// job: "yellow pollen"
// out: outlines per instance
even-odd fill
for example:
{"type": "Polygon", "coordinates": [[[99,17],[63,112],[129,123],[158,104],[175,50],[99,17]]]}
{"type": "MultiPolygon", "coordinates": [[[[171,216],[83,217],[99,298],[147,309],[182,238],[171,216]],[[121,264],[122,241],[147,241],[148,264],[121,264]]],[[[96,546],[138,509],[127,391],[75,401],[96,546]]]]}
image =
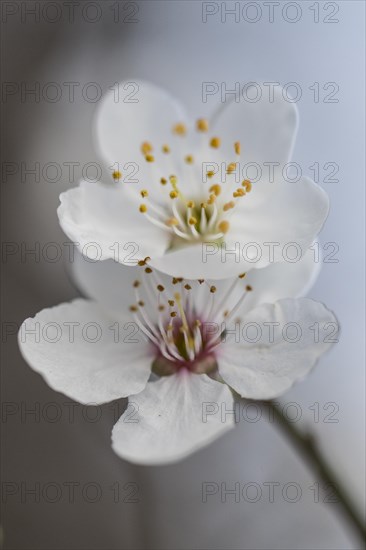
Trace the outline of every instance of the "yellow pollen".
{"type": "Polygon", "coordinates": [[[207,132],[209,128],[209,127],[207,119],[198,119],[196,123],[196,125],[197,131],[202,132],[207,132]]]}
{"type": "Polygon", "coordinates": [[[251,286],[249,285],[246,286],[246,291],[252,291],[253,290],[251,286]]]}
{"type": "Polygon", "coordinates": [[[210,288],[210,292],[213,293],[215,293],[217,289],[216,288],[215,286],[211,286],[210,288]]]}
{"type": "Polygon", "coordinates": [[[143,198],[148,197],[148,191],[146,190],[141,190],[141,191],[140,193],[143,198]]]}
{"type": "Polygon", "coordinates": [[[216,199],[216,195],[215,194],[211,194],[209,197],[209,198],[207,202],[210,206],[211,205],[214,203],[216,199]]]}
{"type": "Polygon", "coordinates": [[[215,172],[211,170],[212,171],[208,171],[206,175],[207,175],[208,178],[212,178],[214,176],[215,172]]]}
{"type": "Polygon", "coordinates": [[[153,155],[149,154],[146,154],[145,156],[145,160],[150,163],[153,162],[155,161],[153,160],[155,160],[153,155]]]}
{"type": "Polygon", "coordinates": [[[245,188],[246,192],[250,192],[252,188],[252,184],[251,184],[250,180],[246,179],[244,181],[243,179],[242,186],[245,188]]]}
{"type": "Polygon", "coordinates": [[[171,199],[176,199],[178,196],[178,192],[174,190],[169,193],[171,199]]]}
{"type": "Polygon", "coordinates": [[[175,217],[171,218],[166,221],[166,225],[171,226],[175,226],[179,225],[179,221],[175,218],[173,218],[175,217]]]}
{"type": "Polygon", "coordinates": [[[176,186],[177,180],[177,176],[175,175],[170,175],[169,178],[170,183],[174,186],[175,184],[176,186]]]}
{"type": "Polygon", "coordinates": [[[194,201],[191,200],[187,202],[187,207],[190,208],[194,208],[195,206],[195,205],[194,201]]]}
{"type": "Polygon", "coordinates": [[[214,148],[219,148],[221,144],[221,141],[219,137],[213,137],[210,141],[210,146],[214,148]]]}
{"type": "Polygon", "coordinates": [[[141,152],[145,155],[146,155],[150,153],[153,151],[153,147],[152,147],[151,143],[147,142],[143,142],[141,145],[141,152]]]}
{"type": "Polygon", "coordinates": [[[241,145],[239,141],[238,141],[234,143],[234,149],[236,154],[239,155],[240,155],[241,151],[241,145]]]}
{"type": "Polygon", "coordinates": [[[235,207],[235,203],[232,201],[229,202],[225,204],[224,203],[223,210],[226,211],[227,211],[235,207]]]}
{"type": "Polygon", "coordinates": [[[166,144],[165,143],[162,147],[162,152],[166,154],[170,152],[170,147],[166,144]]]}
{"type": "Polygon", "coordinates": [[[235,162],[231,162],[228,166],[227,169],[227,173],[230,174],[234,172],[236,168],[236,164],[235,162]]]}
{"type": "Polygon", "coordinates": [[[227,233],[230,227],[230,225],[228,221],[224,220],[218,224],[218,228],[223,234],[227,233]]]}
{"type": "Polygon", "coordinates": [[[183,136],[185,135],[187,131],[186,126],[182,123],[178,123],[172,128],[173,133],[178,135],[183,136]]]}
{"type": "Polygon", "coordinates": [[[195,225],[197,224],[197,220],[196,218],[192,216],[192,217],[189,218],[189,224],[191,225],[195,225]]]}
{"type": "Polygon", "coordinates": [[[192,164],[194,161],[194,159],[192,155],[187,155],[185,158],[185,162],[188,164],[192,164]]]}
{"type": "Polygon", "coordinates": [[[209,189],[210,192],[217,196],[219,196],[221,193],[221,186],[218,184],[213,184],[209,189]]]}
{"type": "Polygon", "coordinates": [[[147,206],[145,204],[141,204],[139,207],[139,211],[142,213],[146,213],[147,211],[147,206]]]}
{"type": "Polygon", "coordinates": [[[167,184],[167,180],[166,179],[162,177],[160,180],[160,182],[162,185],[166,185],[167,184]]]}
{"type": "Polygon", "coordinates": [[[239,197],[240,196],[244,196],[246,194],[244,190],[245,189],[240,188],[239,187],[236,191],[239,197]]]}
{"type": "Polygon", "coordinates": [[[112,176],[115,181],[119,181],[122,177],[122,173],[119,171],[114,171],[112,174],[112,176]]]}

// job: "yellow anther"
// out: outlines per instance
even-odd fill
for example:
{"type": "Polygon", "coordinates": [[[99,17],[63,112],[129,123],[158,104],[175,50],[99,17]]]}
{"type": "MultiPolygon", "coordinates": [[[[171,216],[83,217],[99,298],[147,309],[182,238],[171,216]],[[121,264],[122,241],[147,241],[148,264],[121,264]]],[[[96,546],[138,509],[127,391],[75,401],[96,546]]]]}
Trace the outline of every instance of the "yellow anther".
{"type": "Polygon", "coordinates": [[[210,141],[210,146],[214,148],[219,148],[221,144],[221,142],[220,138],[216,137],[213,137],[210,141]]]}
{"type": "Polygon", "coordinates": [[[171,312],[170,315],[172,318],[176,317],[176,312],[171,312]]]}
{"type": "Polygon", "coordinates": [[[160,311],[164,311],[165,310],[165,306],[162,304],[161,303],[158,307],[159,312],[160,311]]]}
{"type": "Polygon", "coordinates": [[[246,194],[244,190],[245,189],[239,188],[236,191],[236,192],[238,195],[239,196],[244,196],[246,194]]]}
{"type": "Polygon", "coordinates": [[[144,307],[145,304],[141,299],[138,303],[138,304],[140,307],[144,307]]]}
{"type": "Polygon", "coordinates": [[[200,204],[201,208],[205,209],[207,207],[207,203],[203,202],[200,204]]]}
{"type": "Polygon", "coordinates": [[[239,275],[239,279],[241,279],[245,278],[246,274],[247,273],[243,273],[239,275]]]}
{"type": "Polygon", "coordinates": [[[167,179],[163,177],[160,179],[160,183],[163,185],[166,185],[167,183],[167,179]]]}
{"type": "Polygon", "coordinates": [[[247,285],[246,287],[246,291],[252,291],[253,290],[252,287],[253,286],[247,285]]]}
{"type": "Polygon", "coordinates": [[[162,152],[166,154],[170,152],[170,148],[169,145],[165,144],[162,147],[162,152]]]}
{"type": "Polygon", "coordinates": [[[129,310],[132,312],[136,312],[138,311],[138,307],[134,305],[130,306],[129,310]]]}
{"type": "Polygon", "coordinates": [[[198,131],[203,132],[207,132],[209,128],[209,127],[207,119],[198,119],[196,123],[197,132],[198,131]]]}
{"type": "Polygon", "coordinates": [[[149,154],[146,154],[145,156],[145,160],[150,163],[150,162],[154,162],[154,160],[155,160],[153,155],[149,154]]]}
{"type": "Polygon", "coordinates": [[[243,179],[242,186],[245,188],[246,192],[250,192],[252,188],[252,184],[250,180],[246,179],[244,181],[243,179]]]}
{"type": "Polygon", "coordinates": [[[135,280],[133,284],[133,287],[136,288],[140,286],[140,281],[136,280],[135,280]]]}
{"type": "Polygon", "coordinates": [[[215,286],[211,286],[210,288],[210,292],[213,293],[215,293],[217,289],[215,286]]]}
{"type": "Polygon", "coordinates": [[[143,142],[141,145],[141,152],[145,155],[146,155],[150,153],[153,151],[153,147],[152,147],[151,143],[147,142],[143,142]]]}
{"type": "Polygon", "coordinates": [[[168,300],[168,303],[172,308],[175,304],[174,300],[168,300]]]}
{"type": "Polygon", "coordinates": [[[241,145],[239,141],[238,141],[234,143],[234,149],[236,154],[239,155],[240,155],[241,151],[241,145]]]}
{"type": "Polygon", "coordinates": [[[200,327],[201,325],[201,321],[197,319],[197,320],[194,321],[193,325],[196,327],[200,327]]]}
{"type": "Polygon", "coordinates": [[[151,262],[151,257],[145,257],[144,260],[145,264],[149,262],[150,260],[151,262]]]}
{"type": "Polygon", "coordinates": [[[208,178],[212,178],[214,176],[215,172],[211,170],[212,171],[208,171],[206,175],[207,175],[208,178]]]}
{"type": "Polygon", "coordinates": [[[139,211],[142,213],[146,213],[147,211],[147,206],[145,204],[141,204],[139,207],[139,211]]]}
{"type": "Polygon", "coordinates": [[[176,199],[178,196],[178,192],[174,190],[169,193],[171,199],[176,199]]]}
{"type": "Polygon", "coordinates": [[[145,266],[146,264],[145,260],[139,260],[138,262],[138,266],[145,266]]]}
{"type": "Polygon", "coordinates": [[[215,202],[216,198],[216,195],[215,194],[211,194],[209,197],[209,198],[207,202],[207,204],[211,205],[215,202]]]}
{"type": "Polygon", "coordinates": [[[165,225],[171,226],[175,226],[179,225],[179,221],[175,218],[174,217],[169,219],[165,222],[167,224],[165,225]]]}
{"type": "Polygon", "coordinates": [[[146,267],[145,270],[145,272],[149,274],[152,273],[152,269],[150,267],[146,267]]]}
{"type": "Polygon", "coordinates": [[[183,286],[185,287],[184,288],[187,290],[191,290],[192,287],[188,284],[187,284],[183,286]]]}
{"type": "Polygon", "coordinates": [[[190,219],[188,220],[190,225],[195,225],[197,224],[197,220],[196,218],[192,216],[193,217],[188,218],[190,219]]]}
{"type": "Polygon", "coordinates": [[[219,196],[221,193],[221,186],[218,184],[213,184],[209,189],[210,192],[217,196],[219,196]]]}
{"type": "Polygon", "coordinates": [[[235,202],[233,201],[231,201],[229,202],[225,204],[224,203],[223,210],[226,211],[227,211],[235,207],[235,202]]]}
{"type": "Polygon", "coordinates": [[[141,191],[140,193],[143,198],[148,197],[148,191],[146,190],[141,190],[141,191]]]}
{"type": "Polygon", "coordinates": [[[199,284],[202,284],[206,281],[204,279],[198,279],[199,284]]]}
{"type": "Polygon", "coordinates": [[[115,181],[119,181],[122,177],[122,173],[121,172],[116,170],[112,174],[112,176],[115,181]]]}
{"type": "Polygon", "coordinates": [[[236,169],[236,162],[232,162],[228,165],[227,169],[227,173],[229,174],[233,173],[236,169]]]}
{"type": "Polygon", "coordinates": [[[178,123],[174,125],[172,130],[174,134],[181,135],[179,136],[183,136],[186,134],[187,130],[185,124],[181,123],[178,123]]]}
{"type": "Polygon", "coordinates": [[[230,227],[230,225],[228,221],[224,220],[218,224],[218,230],[225,234],[226,233],[227,233],[230,227]]]}
{"type": "Polygon", "coordinates": [[[194,208],[195,206],[195,205],[194,201],[191,200],[187,202],[187,207],[190,208],[194,208]]]}
{"type": "Polygon", "coordinates": [[[164,286],[159,284],[158,286],[157,284],[157,289],[159,292],[163,292],[165,290],[164,286]]]}
{"type": "Polygon", "coordinates": [[[188,164],[192,164],[194,161],[194,159],[192,155],[186,155],[185,160],[186,163],[188,164]]]}
{"type": "Polygon", "coordinates": [[[173,277],[172,280],[172,284],[175,285],[178,283],[178,279],[175,277],[173,277]]]}
{"type": "Polygon", "coordinates": [[[175,185],[177,184],[177,176],[175,175],[170,175],[169,178],[170,183],[174,186],[175,185]]]}

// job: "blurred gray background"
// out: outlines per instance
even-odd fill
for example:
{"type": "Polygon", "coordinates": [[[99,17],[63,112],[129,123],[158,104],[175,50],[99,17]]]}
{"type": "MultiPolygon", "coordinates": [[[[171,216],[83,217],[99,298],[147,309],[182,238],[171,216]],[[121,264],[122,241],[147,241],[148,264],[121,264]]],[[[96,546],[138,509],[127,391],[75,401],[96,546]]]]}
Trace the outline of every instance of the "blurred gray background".
{"type": "Polygon", "coordinates": [[[202,82],[226,83],[227,89],[250,81],[295,82],[301,87],[300,126],[294,157],[307,175],[314,177],[310,167],[317,161],[320,167],[319,182],[331,196],[331,212],[321,236],[322,243],[337,243],[336,263],[326,263],[310,296],[323,302],[338,315],[342,328],[342,339],[307,379],[281,398],[284,403],[296,402],[302,411],[302,423],[317,435],[320,447],[361,509],[364,505],[365,444],[364,409],[364,181],[365,5],[363,1],[278,3],[236,2],[155,1],[121,2],[68,2],[60,1],[2,1],[2,236],[3,246],[2,309],[2,395],[3,407],[2,430],[3,536],[6,549],[297,549],[358,549],[361,545],[340,515],[337,503],[315,502],[314,474],[305,467],[279,432],[272,424],[242,422],[237,429],[178,465],[150,468],[133,466],[119,459],[110,448],[110,431],[116,419],[117,405],[101,407],[101,418],[92,423],[93,413],[52,390],[23,362],[16,344],[16,325],[43,308],[67,301],[77,295],[68,275],[65,238],[57,223],[56,209],[60,192],[76,184],[85,163],[97,161],[92,138],[92,119],[98,103],[83,97],[82,87],[93,81],[105,91],[118,80],[144,78],[169,90],[184,102],[194,117],[209,115],[219,105],[219,94],[202,103],[202,82]],[[273,504],[265,495],[257,502],[221,502],[218,494],[202,503],[202,483],[259,483],[299,483],[303,493],[298,502],[287,502],[279,493],[273,504]],[[52,242],[59,243],[65,252],[56,263],[23,251],[52,242]],[[59,100],[53,103],[51,87],[46,98],[21,94],[38,83],[41,91],[52,81],[64,90],[59,100]],[[42,170],[51,161],[63,167],[59,181],[51,182],[54,171],[44,177],[42,170]],[[323,88],[329,81],[336,84],[338,102],[325,102],[334,88],[323,88]],[[331,172],[328,161],[340,166],[334,183],[325,179],[331,172]],[[73,103],[67,93],[71,82],[78,83],[73,103]],[[78,163],[72,183],[66,163],[78,163]],[[39,162],[40,176],[25,172],[39,162]],[[130,489],[137,486],[136,502],[129,502],[130,489]],[[319,102],[314,102],[314,83],[319,83],[319,102]],[[225,14],[225,9],[239,9],[239,16],[225,14]],[[319,409],[319,422],[314,422],[314,411],[319,409]],[[36,496],[25,492],[36,487],[36,496]]]}

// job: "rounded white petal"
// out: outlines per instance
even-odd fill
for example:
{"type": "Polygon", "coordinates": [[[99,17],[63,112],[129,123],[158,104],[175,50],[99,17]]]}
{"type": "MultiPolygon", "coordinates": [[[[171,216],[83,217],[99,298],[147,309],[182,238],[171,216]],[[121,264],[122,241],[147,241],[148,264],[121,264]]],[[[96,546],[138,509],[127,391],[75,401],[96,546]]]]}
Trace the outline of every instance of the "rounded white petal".
{"type": "Polygon", "coordinates": [[[107,314],[94,302],[79,299],[43,310],[34,317],[24,321],[19,332],[18,339],[21,352],[29,365],[43,376],[50,387],[83,404],[100,404],[131,395],[143,390],[150,375],[152,359],[150,347],[130,321],[121,319],[117,322],[107,314]]]}
{"type": "Polygon", "coordinates": [[[218,360],[219,371],[224,381],[243,397],[255,399],[272,399],[287,391],[294,383],[307,375],[320,357],[337,340],[339,328],[335,316],[322,304],[309,299],[284,299],[272,304],[264,304],[248,313],[241,321],[239,333],[229,335],[227,341],[221,343],[218,360]]]}
{"type": "MultiPolygon", "coordinates": [[[[305,252],[321,229],[326,219],[329,209],[329,200],[325,191],[306,176],[294,184],[286,182],[269,184],[275,189],[270,198],[256,207],[250,205],[250,195],[243,198],[248,200],[247,204],[243,201],[244,206],[233,215],[230,221],[231,229],[226,238],[226,246],[228,250],[238,250],[240,262],[244,264],[250,264],[252,268],[261,268],[274,261],[291,261],[300,257],[305,252]]],[[[235,260],[236,256],[231,255],[235,260]]]]}
{"type": "Polygon", "coordinates": [[[170,144],[172,137],[172,128],[176,123],[185,122],[186,116],[182,107],[169,93],[150,83],[137,80],[120,82],[118,88],[120,92],[118,97],[114,92],[109,92],[101,103],[97,113],[96,122],[96,133],[97,143],[104,159],[111,165],[117,162],[135,162],[144,167],[143,158],[140,149],[142,142],[150,142],[154,147],[158,148],[165,144],[170,144]]]}
{"type": "Polygon", "coordinates": [[[60,199],[61,203],[58,209],[58,214],[61,227],[69,238],[76,243],[83,254],[93,260],[104,260],[111,258],[122,263],[132,265],[147,256],[159,256],[163,254],[168,245],[169,240],[167,232],[151,224],[138,209],[137,201],[128,202],[125,193],[119,188],[114,185],[109,186],[99,183],[93,183],[83,181],[79,186],[61,194],[60,199]]]}
{"type": "Polygon", "coordinates": [[[233,410],[233,397],[228,387],[203,375],[191,374],[184,370],[176,374],[162,378],[155,382],[150,382],[142,393],[129,399],[130,406],[113,428],[112,437],[113,448],[118,455],[131,462],[146,465],[160,465],[178,461],[208,444],[233,427],[234,421],[231,414],[229,421],[221,422],[221,408],[233,410]]]}
{"type": "Polygon", "coordinates": [[[260,166],[261,170],[267,174],[266,169],[263,163],[278,163],[282,166],[290,159],[296,135],[298,123],[298,117],[296,105],[284,98],[283,89],[279,86],[274,87],[273,96],[269,95],[269,90],[263,85],[256,84],[247,88],[245,97],[249,99],[258,97],[258,101],[251,101],[241,97],[239,102],[231,96],[231,100],[220,108],[212,120],[212,132],[222,138],[224,148],[232,150],[235,141],[241,141],[241,164],[256,163],[260,166]]]}

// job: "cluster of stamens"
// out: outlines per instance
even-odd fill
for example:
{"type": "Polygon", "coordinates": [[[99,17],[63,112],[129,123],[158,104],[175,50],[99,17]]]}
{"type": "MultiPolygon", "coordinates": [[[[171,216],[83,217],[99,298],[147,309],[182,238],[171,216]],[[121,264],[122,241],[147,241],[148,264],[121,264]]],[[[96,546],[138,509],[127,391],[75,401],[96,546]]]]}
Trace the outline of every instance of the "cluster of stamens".
{"type": "Polygon", "coordinates": [[[180,368],[184,367],[197,372],[208,372],[216,367],[215,350],[220,342],[224,329],[220,323],[221,331],[213,333],[207,329],[207,324],[229,322],[234,316],[241,305],[247,293],[253,289],[247,284],[230,310],[225,310],[224,307],[239,283],[245,277],[245,273],[238,276],[220,299],[215,299],[217,288],[203,279],[195,281],[188,281],[178,277],[173,277],[170,284],[166,287],[162,284],[154,270],[148,265],[150,258],[146,258],[138,263],[141,269],[141,278],[134,281],[133,286],[135,297],[135,303],[130,306],[130,310],[138,327],[154,346],[156,354],[155,364],[166,372],[170,373],[180,368]],[[198,311],[194,301],[194,291],[206,293],[208,298],[203,301],[205,305],[203,311],[198,311]]]}
{"type": "MultiPolygon", "coordinates": [[[[215,176],[215,172],[211,170],[207,171],[205,181],[201,171],[195,165],[195,159],[191,153],[181,158],[183,168],[180,182],[177,175],[167,172],[173,166],[167,160],[165,168],[166,174],[159,173],[160,167],[155,161],[154,148],[152,144],[146,141],[141,144],[141,152],[146,162],[151,164],[151,180],[162,190],[162,201],[150,196],[149,189],[145,188],[137,191],[143,200],[139,206],[140,213],[147,217],[151,223],[171,233],[173,238],[179,238],[185,241],[199,240],[212,241],[219,241],[230,230],[230,216],[238,201],[252,190],[252,185],[249,179],[243,180],[240,187],[234,190],[230,178],[235,173],[240,160],[241,150],[240,142],[234,142],[233,149],[236,158],[226,166],[226,174],[229,178],[228,183],[211,183],[215,176]],[[197,180],[195,197],[186,197],[184,193],[185,181],[193,179],[197,180]],[[231,195],[231,200],[223,200],[228,198],[228,190],[231,195]]],[[[183,138],[187,135],[187,127],[182,123],[178,123],[172,128],[173,135],[183,138]]],[[[204,135],[209,129],[208,121],[204,119],[199,119],[196,124],[196,130],[204,135]]],[[[217,149],[221,147],[221,138],[212,136],[208,141],[210,148],[217,149]]],[[[168,158],[172,149],[168,144],[164,144],[160,147],[164,157],[168,158]]],[[[122,177],[121,173],[116,171],[112,174],[115,181],[119,181],[122,177]]]]}

